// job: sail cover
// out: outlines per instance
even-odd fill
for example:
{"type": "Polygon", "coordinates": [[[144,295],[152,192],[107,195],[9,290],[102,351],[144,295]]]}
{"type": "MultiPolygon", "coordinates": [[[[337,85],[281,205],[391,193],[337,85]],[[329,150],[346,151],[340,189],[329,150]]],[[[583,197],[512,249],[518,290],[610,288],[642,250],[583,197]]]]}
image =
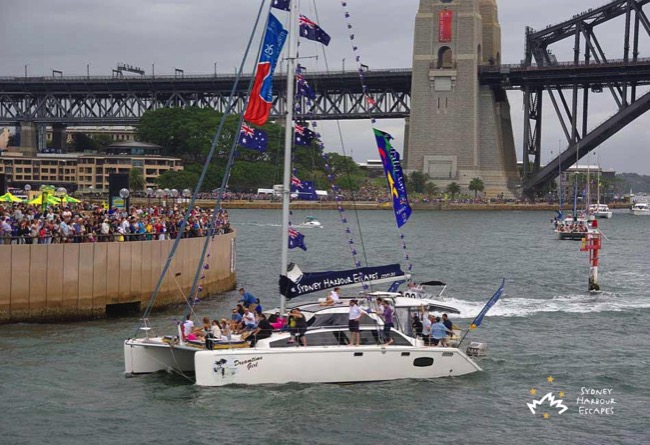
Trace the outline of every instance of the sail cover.
{"type": "Polygon", "coordinates": [[[306,272],[302,273],[298,267],[290,264],[287,276],[280,276],[280,292],[288,299],[336,287],[359,285],[365,282],[372,283],[395,281],[406,276],[401,269],[399,264],[390,264],[392,265],[360,268],[348,270],[310,273],[306,272]]]}

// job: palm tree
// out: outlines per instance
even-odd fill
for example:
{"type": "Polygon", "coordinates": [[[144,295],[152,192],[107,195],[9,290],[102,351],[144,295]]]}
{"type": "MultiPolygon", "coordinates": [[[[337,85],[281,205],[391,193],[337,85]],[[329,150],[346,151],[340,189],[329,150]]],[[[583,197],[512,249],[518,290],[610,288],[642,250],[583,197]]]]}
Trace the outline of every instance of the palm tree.
{"type": "Polygon", "coordinates": [[[455,182],[453,182],[448,185],[446,189],[447,193],[451,194],[452,201],[454,198],[455,200],[455,195],[459,194],[461,192],[461,188],[459,184],[455,182]]]}
{"type": "Polygon", "coordinates": [[[129,172],[129,186],[132,191],[140,191],[144,189],[145,184],[145,180],[143,174],[142,169],[138,168],[131,168],[129,172]]]}
{"type": "Polygon", "coordinates": [[[439,188],[435,183],[431,182],[427,182],[424,187],[424,191],[429,198],[431,198],[439,193],[439,188]]]}
{"type": "Polygon", "coordinates": [[[477,197],[478,192],[482,192],[484,189],[484,185],[483,181],[479,178],[473,178],[470,182],[468,187],[470,191],[474,191],[475,195],[475,200],[477,197]]]}

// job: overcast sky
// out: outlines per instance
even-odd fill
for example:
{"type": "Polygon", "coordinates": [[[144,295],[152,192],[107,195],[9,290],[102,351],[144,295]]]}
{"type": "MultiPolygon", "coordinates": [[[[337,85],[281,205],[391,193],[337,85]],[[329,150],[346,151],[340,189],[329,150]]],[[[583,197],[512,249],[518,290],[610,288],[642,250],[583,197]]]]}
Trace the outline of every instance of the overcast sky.
{"type": "MultiPolygon", "coordinates": [[[[214,73],[215,62],[219,73],[231,73],[240,61],[261,0],[0,0],[0,76],[24,75],[26,64],[28,75],[50,75],[53,69],[64,71],[65,75],[84,74],[89,63],[91,75],[110,75],[112,69],[120,62],[142,67],[149,75],[154,64],[156,74],[173,73],[174,68],[181,68],[188,74],[214,73]]],[[[357,45],[363,62],[373,69],[411,67],[414,19],[420,0],[348,0],[357,45]]],[[[560,22],[582,11],[606,3],[598,0],[547,0],[540,2],[517,0],[498,0],[499,16],[502,29],[502,63],[519,63],[524,53],[524,30],[527,25],[537,29],[560,22]]],[[[650,134],[649,115],[644,115],[606,142],[597,153],[588,157],[591,164],[601,163],[604,168],[650,175],[650,134]]],[[[317,0],[319,23],[333,38],[325,54],[331,71],[353,67],[353,56],[340,2],[336,0],[317,0]]],[[[364,121],[341,121],[346,149],[359,161],[377,158],[369,123],[364,121]]],[[[545,105],[543,137],[544,160],[550,159],[551,151],[556,155],[563,135],[548,99],[545,105]]],[[[622,58],[623,25],[619,21],[596,31],[609,59],[622,58]]],[[[602,97],[593,100],[590,121],[591,128],[614,114],[616,109],[609,93],[603,93],[602,97]]],[[[517,152],[521,158],[523,118],[521,93],[511,92],[510,97],[517,152]]],[[[321,55],[317,58],[303,61],[310,71],[327,69],[319,44],[303,41],[302,56],[321,55]]],[[[334,122],[323,122],[320,127],[328,151],[341,151],[334,122]]],[[[378,126],[394,135],[396,148],[403,148],[403,120],[384,120],[378,126]]],[[[570,60],[572,41],[554,48],[559,60],[570,60]]],[[[315,20],[314,0],[302,0],[301,12],[315,20]]],[[[641,57],[650,57],[650,41],[646,37],[641,46],[641,57]]]]}

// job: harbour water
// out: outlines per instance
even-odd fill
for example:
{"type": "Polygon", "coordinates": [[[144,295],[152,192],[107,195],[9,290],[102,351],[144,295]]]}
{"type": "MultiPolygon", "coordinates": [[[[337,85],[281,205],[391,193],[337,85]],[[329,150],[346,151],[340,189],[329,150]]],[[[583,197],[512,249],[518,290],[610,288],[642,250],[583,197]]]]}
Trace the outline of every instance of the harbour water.
{"type": "MultiPolygon", "coordinates": [[[[465,327],[506,277],[506,293],[469,338],[489,343],[489,356],[480,362],[485,372],[459,378],[350,385],[293,385],[258,387],[199,388],[182,375],[162,374],[126,378],[123,374],[122,342],[136,330],[138,318],[50,325],[25,324],[0,326],[0,409],[0,444],[231,444],[381,444],[388,443],[525,444],[632,444],[645,442],[650,435],[649,411],[650,277],[648,238],[650,219],[619,213],[599,224],[607,237],[601,255],[600,294],[586,293],[588,273],[587,253],[580,252],[580,242],[554,241],[548,215],[538,212],[416,212],[404,231],[416,281],[441,280],[450,283],[444,295],[463,312],[453,321],[465,327]],[[562,399],[567,411],[546,404],[533,414],[526,405],[550,392],[562,399]],[[584,395],[591,390],[606,390],[606,395],[584,395]]],[[[238,230],[238,283],[262,299],[264,306],[275,307],[279,256],[280,212],[272,210],[232,210],[231,219],[238,230]]],[[[304,230],[308,252],[291,251],[291,257],[305,272],[353,267],[346,236],[336,211],[312,212],[326,228],[304,230]]],[[[359,212],[366,253],[371,264],[400,262],[404,254],[390,211],[359,212]]],[[[198,316],[227,316],[239,295],[234,292],[199,303],[195,309],[198,316]]],[[[159,332],[184,314],[183,306],[152,316],[153,325],[159,332]]],[[[361,240],[354,222],[356,248],[361,251],[361,240]]],[[[296,212],[292,220],[301,222],[307,212],[296,212]]]]}

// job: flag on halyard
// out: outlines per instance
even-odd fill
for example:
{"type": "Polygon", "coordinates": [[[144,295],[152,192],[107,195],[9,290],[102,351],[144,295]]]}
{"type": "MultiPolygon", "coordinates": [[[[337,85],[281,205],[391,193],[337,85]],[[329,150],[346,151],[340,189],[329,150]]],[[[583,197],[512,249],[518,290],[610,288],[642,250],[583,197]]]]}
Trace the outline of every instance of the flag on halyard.
{"type": "Polygon", "coordinates": [[[303,200],[314,201],[318,201],[318,196],[315,190],[315,187],[313,181],[301,181],[301,185],[299,186],[292,184],[291,187],[291,192],[297,194],[297,199],[303,200]]]}
{"type": "Polygon", "coordinates": [[[243,122],[240,132],[239,139],[238,143],[243,147],[250,149],[256,150],[262,152],[266,152],[267,142],[267,137],[266,132],[254,128],[250,126],[243,122]]]}
{"type": "Polygon", "coordinates": [[[281,10],[290,11],[290,0],[273,0],[271,6],[274,8],[280,9],[281,10]]]}
{"type": "Polygon", "coordinates": [[[302,181],[294,175],[292,175],[291,178],[291,185],[294,186],[298,187],[302,187],[302,181]]]}
{"type": "Polygon", "coordinates": [[[505,279],[503,279],[501,284],[499,288],[495,293],[490,299],[485,306],[470,325],[470,329],[474,329],[480,325],[484,316],[494,304],[495,304],[502,294],[504,289],[505,279]]]}
{"type": "Polygon", "coordinates": [[[374,129],[376,139],[379,153],[383,164],[396,218],[398,228],[403,226],[408,220],[412,212],[408,200],[404,177],[400,162],[399,154],[391,145],[390,140],[393,139],[391,135],[380,130],[374,129]]]}
{"type": "Polygon", "coordinates": [[[248,122],[261,126],[267,122],[271,110],[273,95],[272,88],[274,71],[288,34],[276,17],[272,14],[269,14],[269,20],[267,29],[265,35],[264,42],[257,68],[254,83],[248,105],[243,118],[248,122]]]}
{"type": "Polygon", "coordinates": [[[288,247],[289,249],[300,248],[305,251],[308,249],[304,243],[304,235],[292,228],[289,228],[289,232],[288,247]]]}
{"type": "Polygon", "coordinates": [[[314,90],[308,83],[304,78],[303,74],[297,72],[296,76],[298,97],[306,97],[314,101],[316,94],[314,90]]]}
{"type": "Polygon", "coordinates": [[[295,145],[302,146],[307,146],[311,145],[312,141],[316,137],[316,133],[311,130],[305,126],[296,123],[295,126],[294,137],[294,141],[295,145]]]}
{"type": "Polygon", "coordinates": [[[314,22],[303,15],[300,15],[300,35],[310,40],[316,41],[328,46],[331,39],[329,35],[321,28],[314,22]]]}

